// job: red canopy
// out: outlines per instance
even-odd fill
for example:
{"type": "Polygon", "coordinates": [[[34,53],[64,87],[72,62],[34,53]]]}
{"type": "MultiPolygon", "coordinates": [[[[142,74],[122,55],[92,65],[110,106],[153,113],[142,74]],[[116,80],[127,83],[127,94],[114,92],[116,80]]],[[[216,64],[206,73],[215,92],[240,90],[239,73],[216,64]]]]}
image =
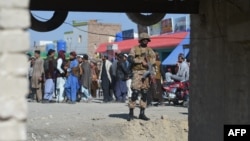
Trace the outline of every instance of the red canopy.
{"type": "MultiPolygon", "coordinates": [[[[151,42],[149,42],[148,47],[149,45],[152,49],[161,48],[166,48],[176,46],[185,38],[188,33],[189,32],[180,32],[178,33],[168,34],[164,34],[157,36],[155,36],[151,37],[151,42]]],[[[117,42],[107,43],[100,44],[96,50],[96,52],[102,53],[107,51],[107,46],[111,44],[117,44],[118,46],[118,50],[122,52],[126,52],[128,51],[134,46],[138,45],[138,39],[129,39],[131,40],[126,40],[117,42]]]]}

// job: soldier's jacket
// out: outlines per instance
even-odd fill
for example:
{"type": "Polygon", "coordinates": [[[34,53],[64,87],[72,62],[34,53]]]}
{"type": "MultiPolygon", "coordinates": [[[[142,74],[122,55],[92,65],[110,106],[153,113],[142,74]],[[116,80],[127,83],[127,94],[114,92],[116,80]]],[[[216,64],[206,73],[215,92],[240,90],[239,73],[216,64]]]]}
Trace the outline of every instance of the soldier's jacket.
{"type": "Polygon", "coordinates": [[[133,64],[134,62],[132,69],[135,70],[147,70],[147,68],[142,65],[142,62],[147,56],[148,62],[149,60],[152,65],[155,64],[156,56],[154,51],[149,47],[142,47],[136,46],[131,49],[129,54],[131,55],[133,59],[133,64]]]}

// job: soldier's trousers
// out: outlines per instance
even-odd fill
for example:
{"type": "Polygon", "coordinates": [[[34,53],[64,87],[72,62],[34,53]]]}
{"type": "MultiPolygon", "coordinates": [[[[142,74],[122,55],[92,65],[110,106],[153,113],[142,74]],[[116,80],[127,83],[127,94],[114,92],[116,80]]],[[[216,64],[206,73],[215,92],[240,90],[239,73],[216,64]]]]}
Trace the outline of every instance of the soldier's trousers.
{"type": "Polygon", "coordinates": [[[138,99],[139,94],[141,94],[140,105],[141,108],[146,108],[147,104],[147,94],[149,87],[149,79],[147,76],[146,79],[143,81],[142,82],[143,74],[148,70],[133,70],[133,74],[132,83],[131,88],[132,86],[132,94],[131,98],[129,102],[129,108],[135,108],[136,104],[136,100],[138,99]]]}
{"type": "Polygon", "coordinates": [[[136,101],[138,98],[139,94],[141,94],[141,98],[139,104],[141,109],[142,108],[146,108],[147,106],[147,91],[149,90],[145,89],[139,90],[134,90],[133,88],[132,93],[132,95],[128,105],[130,109],[131,108],[134,109],[136,105],[136,101]]]}

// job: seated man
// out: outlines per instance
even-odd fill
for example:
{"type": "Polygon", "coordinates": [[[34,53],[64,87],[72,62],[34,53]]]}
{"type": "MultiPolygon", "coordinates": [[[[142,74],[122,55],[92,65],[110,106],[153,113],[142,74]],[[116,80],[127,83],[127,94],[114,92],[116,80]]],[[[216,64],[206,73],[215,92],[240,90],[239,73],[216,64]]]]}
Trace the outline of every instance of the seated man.
{"type": "Polygon", "coordinates": [[[189,66],[185,60],[184,54],[180,53],[178,56],[178,62],[180,63],[178,71],[175,75],[171,75],[170,77],[176,81],[185,81],[189,80],[189,66]]]}
{"type": "Polygon", "coordinates": [[[172,68],[167,68],[167,72],[165,73],[165,77],[166,81],[165,79],[166,83],[170,83],[174,81],[175,80],[171,79],[172,74],[173,76],[171,69],[172,68]]]}

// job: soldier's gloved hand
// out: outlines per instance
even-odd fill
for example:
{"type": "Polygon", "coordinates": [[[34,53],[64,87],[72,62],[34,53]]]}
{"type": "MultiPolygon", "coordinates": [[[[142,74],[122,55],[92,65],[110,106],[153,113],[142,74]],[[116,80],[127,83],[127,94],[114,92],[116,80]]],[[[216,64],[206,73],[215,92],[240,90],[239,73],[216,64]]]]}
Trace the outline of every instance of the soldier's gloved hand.
{"type": "Polygon", "coordinates": [[[148,65],[146,61],[144,60],[143,59],[142,64],[144,67],[148,67],[148,65]]]}

